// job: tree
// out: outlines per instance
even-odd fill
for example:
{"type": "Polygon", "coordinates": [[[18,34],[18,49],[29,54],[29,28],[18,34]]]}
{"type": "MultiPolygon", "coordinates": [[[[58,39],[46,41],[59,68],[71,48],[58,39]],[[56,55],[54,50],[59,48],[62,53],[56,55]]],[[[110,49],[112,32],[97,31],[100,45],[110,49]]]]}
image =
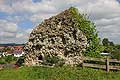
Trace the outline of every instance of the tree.
{"type": "Polygon", "coordinates": [[[103,46],[108,46],[109,44],[108,38],[104,38],[102,42],[103,46]]]}
{"type": "Polygon", "coordinates": [[[103,46],[114,46],[114,43],[109,41],[108,38],[104,38],[102,42],[103,46]]]}
{"type": "Polygon", "coordinates": [[[15,57],[12,55],[7,55],[9,56],[5,56],[4,58],[6,62],[6,63],[10,63],[14,61],[15,61],[15,57]]]}
{"type": "Polygon", "coordinates": [[[73,17],[75,17],[76,22],[77,20],[77,25],[82,32],[84,33],[87,38],[87,39],[89,46],[90,47],[87,47],[86,51],[84,53],[85,56],[93,56],[91,57],[99,56],[99,54],[101,50],[99,49],[101,49],[99,45],[100,39],[98,37],[98,32],[96,31],[96,27],[94,23],[87,18],[86,15],[82,14],[84,15],[80,14],[79,14],[78,10],[76,8],[72,7],[70,9],[73,15],[73,17]]]}
{"type": "Polygon", "coordinates": [[[114,46],[114,43],[113,42],[109,42],[110,47],[111,46],[114,46]]]}
{"type": "Polygon", "coordinates": [[[120,61],[120,50],[118,49],[114,49],[111,54],[113,55],[111,57],[114,59],[119,59],[120,61]]]}
{"type": "Polygon", "coordinates": [[[2,50],[5,52],[10,50],[12,49],[7,47],[2,50]]]}
{"type": "Polygon", "coordinates": [[[120,61],[120,45],[114,45],[114,47],[111,53],[113,55],[111,57],[115,59],[119,59],[120,61]]]}
{"type": "Polygon", "coordinates": [[[21,56],[21,58],[20,56],[16,62],[16,65],[19,66],[23,66],[24,61],[25,57],[23,56],[21,56]]]}

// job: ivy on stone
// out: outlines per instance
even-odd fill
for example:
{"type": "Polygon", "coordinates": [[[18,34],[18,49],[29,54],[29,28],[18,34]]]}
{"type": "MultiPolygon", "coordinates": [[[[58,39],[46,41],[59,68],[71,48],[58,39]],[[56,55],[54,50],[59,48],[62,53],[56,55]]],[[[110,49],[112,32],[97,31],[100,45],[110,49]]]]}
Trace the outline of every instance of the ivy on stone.
{"type": "Polygon", "coordinates": [[[101,50],[100,49],[100,44],[99,46],[100,38],[98,36],[98,32],[97,32],[95,24],[86,17],[86,15],[82,14],[80,14],[77,8],[71,7],[70,10],[73,16],[73,19],[74,17],[77,22],[75,23],[77,23],[77,27],[79,27],[79,28],[84,34],[87,38],[88,44],[88,46],[85,52],[84,53],[85,56],[95,57],[99,57],[100,55],[99,54],[101,50]]]}

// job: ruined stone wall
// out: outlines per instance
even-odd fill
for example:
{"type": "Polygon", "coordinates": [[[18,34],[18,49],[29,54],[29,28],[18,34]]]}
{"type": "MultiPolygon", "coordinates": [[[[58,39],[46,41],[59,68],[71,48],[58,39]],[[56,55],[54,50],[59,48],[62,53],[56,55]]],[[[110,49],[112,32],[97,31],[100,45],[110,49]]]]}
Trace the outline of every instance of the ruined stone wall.
{"type": "Polygon", "coordinates": [[[75,19],[72,15],[72,14],[69,9],[68,9],[57,15],[45,20],[34,29],[33,30],[30,35],[29,40],[26,44],[24,48],[25,54],[26,52],[25,65],[31,66],[29,65],[39,65],[43,62],[45,61],[45,57],[46,55],[50,57],[53,56],[58,56],[63,59],[64,59],[66,65],[67,64],[79,64],[81,61],[82,52],[84,51],[87,45],[87,40],[86,36],[81,32],[77,26],[77,23],[75,19]]]}

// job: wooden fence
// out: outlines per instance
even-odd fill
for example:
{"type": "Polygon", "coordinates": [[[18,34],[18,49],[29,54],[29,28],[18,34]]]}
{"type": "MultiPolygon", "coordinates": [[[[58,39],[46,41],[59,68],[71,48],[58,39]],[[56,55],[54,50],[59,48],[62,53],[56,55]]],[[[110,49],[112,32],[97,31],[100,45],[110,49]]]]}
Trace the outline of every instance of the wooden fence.
{"type": "Polygon", "coordinates": [[[85,67],[99,68],[104,69],[108,72],[110,71],[108,70],[120,70],[120,60],[115,59],[111,59],[107,58],[106,59],[96,58],[88,58],[87,57],[83,58],[84,61],[82,66],[85,67]],[[93,63],[95,62],[99,62],[97,63],[101,62],[105,64],[99,64],[93,63]],[[119,64],[119,66],[117,66],[109,63],[119,64]],[[90,61],[94,61],[94,62],[90,62],[90,61]]]}

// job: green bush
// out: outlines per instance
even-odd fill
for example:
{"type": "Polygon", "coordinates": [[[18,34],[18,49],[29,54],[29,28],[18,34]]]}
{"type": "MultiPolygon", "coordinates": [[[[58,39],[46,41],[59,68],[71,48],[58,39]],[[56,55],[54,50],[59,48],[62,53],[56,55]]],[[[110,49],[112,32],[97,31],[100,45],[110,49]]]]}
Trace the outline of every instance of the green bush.
{"type": "Polygon", "coordinates": [[[120,50],[116,50],[112,51],[111,55],[112,53],[111,57],[114,59],[116,59],[120,60],[120,50]]]}
{"type": "Polygon", "coordinates": [[[0,64],[8,64],[16,61],[18,59],[12,55],[7,55],[9,56],[5,56],[1,58],[0,59],[0,64]]]}
{"type": "Polygon", "coordinates": [[[6,64],[6,63],[5,59],[1,58],[0,59],[0,64],[6,64]]]}
{"type": "Polygon", "coordinates": [[[13,56],[11,55],[9,55],[5,57],[4,58],[7,63],[11,63],[9,62],[13,61],[13,56]]]}
{"type": "Polygon", "coordinates": [[[45,56],[45,61],[42,63],[47,65],[51,65],[55,64],[55,66],[62,66],[64,64],[64,60],[57,56],[45,56]]]}
{"type": "Polygon", "coordinates": [[[25,57],[23,56],[19,57],[20,58],[16,61],[16,65],[21,66],[25,65],[23,64],[24,62],[25,57]]]}

